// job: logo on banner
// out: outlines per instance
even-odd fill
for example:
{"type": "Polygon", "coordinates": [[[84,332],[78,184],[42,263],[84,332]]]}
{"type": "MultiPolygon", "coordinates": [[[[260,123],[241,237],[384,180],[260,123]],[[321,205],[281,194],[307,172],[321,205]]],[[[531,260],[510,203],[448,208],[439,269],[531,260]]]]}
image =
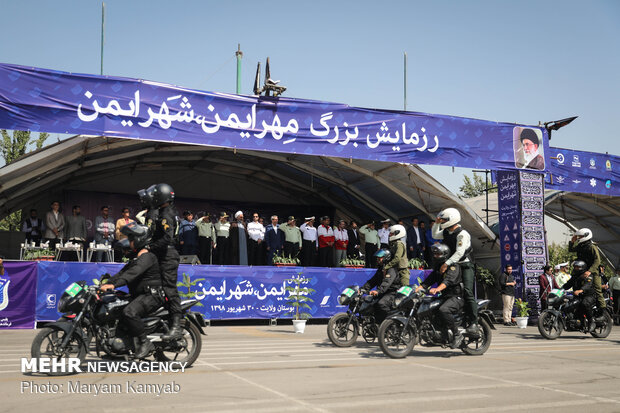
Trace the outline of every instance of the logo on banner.
{"type": "Polygon", "coordinates": [[[557,183],[562,184],[564,183],[565,178],[562,176],[557,176],[556,179],[557,183]]]}
{"type": "Polygon", "coordinates": [[[9,302],[9,297],[8,292],[10,281],[11,280],[6,277],[0,277],[0,311],[4,310],[8,306],[9,302]]]}
{"type": "Polygon", "coordinates": [[[596,187],[596,185],[597,183],[595,178],[593,178],[590,180],[590,184],[592,187],[596,187]]]}
{"type": "Polygon", "coordinates": [[[562,153],[558,153],[556,157],[559,165],[563,165],[565,160],[564,155],[562,153]]]}
{"type": "Polygon", "coordinates": [[[608,189],[610,189],[612,184],[611,180],[607,180],[605,184],[605,187],[608,189]]]}
{"type": "Polygon", "coordinates": [[[46,296],[46,300],[47,308],[56,308],[56,294],[47,294],[46,296]]]}
{"type": "Polygon", "coordinates": [[[610,160],[606,160],[606,169],[607,171],[611,171],[612,169],[611,161],[610,160]]]}
{"type": "Polygon", "coordinates": [[[589,162],[590,166],[590,169],[596,169],[596,163],[594,158],[591,158],[589,162]]]}
{"type": "Polygon", "coordinates": [[[581,163],[578,155],[573,155],[573,159],[572,164],[573,167],[581,167],[581,163]]]}
{"type": "Polygon", "coordinates": [[[506,261],[510,261],[511,257],[510,254],[506,254],[505,257],[506,261]]]}
{"type": "Polygon", "coordinates": [[[576,184],[579,184],[583,181],[579,180],[576,179],[571,181],[576,184]]]}
{"type": "Polygon", "coordinates": [[[506,243],[504,247],[505,251],[510,251],[510,244],[506,243]]]}

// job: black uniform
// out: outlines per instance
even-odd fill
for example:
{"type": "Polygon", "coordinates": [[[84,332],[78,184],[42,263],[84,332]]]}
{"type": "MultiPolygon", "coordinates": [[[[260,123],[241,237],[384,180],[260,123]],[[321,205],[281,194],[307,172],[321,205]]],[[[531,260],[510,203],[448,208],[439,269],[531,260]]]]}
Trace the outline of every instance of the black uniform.
{"type": "Polygon", "coordinates": [[[123,310],[123,316],[126,325],[135,336],[141,336],[144,332],[144,325],[142,318],[163,304],[163,300],[160,293],[161,283],[161,278],[160,271],[157,259],[155,255],[151,253],[145,253],[126,264],[120,272],[109,279],[109,283],[114,285],[115,288],[127,285],[130,293],[133,299],[123,310]]]}
{"type": "Polygon", "coordinates": [[[600,264],[600,255],[597,247],[592,243],[592,239],[581,243],[576,244],[569,240],[568,250],[577,254],[577,260],[585,261],[587,269],[591,274],[593,285],[598,303],[599,308],[605,308],[606,305],[602,291],[602,284],[600,274],[598,273],[600,264]]]}
{"type": "Polygon", "coordinates": [[[580,304],[589,321],[593,320],[593,308],[597,300],[597,293],[594,284],[594,278],[592,274],[586,277],[584,274],[577,276],[573,276],[567,283],[562,286],[563,289],[568,289],[572,287],[575,290],[584,290],[579,296],[580,298],[580,304]]]}
{"type": "Polygon", "coordinates": [[[161,275],[162,284],[165,294],[168,299],[168,308],[171,315],[180,314],[182,313],[178,291],[177,287],[178,269],[180,257],[174,245],[177,223],[175,210],[171,205],[160,208],[151,228],[153,232],[151,242],[146,246],[157,258],[161,275]]]}
{"type": "MultiPolygon", "coordinates": [[[[473,249],[470,244],[461,258],[458,264],[461,270],[461,275],[463,286],[463,294],[465,302],[465,311],[471,323],[477,323],[478,318],[477,311],[478,308],[474,292],[475,276],[474,267],[471,261],[464,261],[471,256],[473,249]]],[[[457,237],[463,228],[459,226],[453,233],[450,233],[448,229],[443,229],[443,241],[449,248],[453,255],[457,248],[457,237]]]]}
{"type": "Polygon", "coordinates": [[[458,334],[458,327],[455,321],[455,316],[462,310],[464,303],[462,295],[461,281],[462,283],[461,268],[457,265],[451,265],[442,276],[437,268],[431,273],[421,285],[427,289],[434,284],[445,284],[446,288],[441,293],[442,303],[438,310],[441,317],[447,328],[451,330],[455,336],[458,334]]]}
{"type": "Polygon", "coordinates": [[[375,273],[372,278],[367,281],[362,288],[368,291],[377,286],[377,289],[379,300],[376,305],[376,320],[379,325],[385,318],[390,310],[392,309],[397,290],[402,286],[399,274],[398,273],[395,268],[391,268],[384,274],[382,266],[375,273]]]}

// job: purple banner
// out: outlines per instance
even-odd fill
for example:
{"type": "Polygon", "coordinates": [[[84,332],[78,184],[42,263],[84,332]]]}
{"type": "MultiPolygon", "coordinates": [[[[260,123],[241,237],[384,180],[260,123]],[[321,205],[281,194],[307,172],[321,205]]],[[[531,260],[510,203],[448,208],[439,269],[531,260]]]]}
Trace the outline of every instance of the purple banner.
{"type": "MultiPolygon", "coordinates": [[[[328,318],[338,312],[347,310],[336,302],[343,289],[350,285],[363,285],[375,272],[371,269],[323,268],[309,267],[256,267],[234,266],[180,265],[178,273],[178,287],[182,299],[196,298],[200,302],[191,310],[201,312],[207,319],[213,320],[224,319],[245,319],[292,318],[288,312],[293,309],[285,303],[289,294],[285,289],[287,285],[292,285],[286,280],[300,276],[309,279],[308,286],[316,291],[310,296],[314,301],[308,311],[314,318],[328,318]]],[[[114,274],[122,268],[121,264],[62,262],[39,262],[36,313],[37,322],[55,320],[61,315],[57,311],[57,302],[67,286],[73,282],[83,280],[90,285],[104,273],[114,274]]],[[[430,271],[411,270],[411,284],[417,284],[419,277],[422,281],[430,271]]]]}
{"type": "Polygon", "coordinates": [[[565,191],[616,196],[620,196],[620,157],[613,155],[571,150],[551,147],[549,151],[548,173],[545,180],[547,188],[565,191]]]}
{"type": "Polygon", "coordinates": [[[5,272],[4,275],[0,275],[0,329],[34,328],[35,324],[35,302],[37,271],[37,264],[34,262],[20,262],[4,261],[5,272]]]}
{"type": "Polygon", "coordinates": [[[190,90],[156,82],[126,78],[78,74],[6,64],[0,64],[0,128],[76,134],[102,135],[125,138],[204,145],[253,150],[397,162],[495,169],[545,169],[544,157],[548,146],[547,132],[543,128],[432,114],[357,108],[341,104],[298,99],[248,96],[190,90]]]}
{"type": "Polygon", "coordinates": [[[521,215],[519,203],[520,198],[519,175],[517,171],[497,171],[496,176],[498,187],[499,231],[500,233],[501,256],[502,272],[507,265],[511,265],[513,269],[513,276],[517,284],[515,287],[515,296],[521,299],[523,290],[523,275],[521,265],[521,215]]]}
{"type": "Polygon", "coordinates": [[[521,171],[520,176],[521,207],[522,250],[523,276],[525,284],[525,295],[532,309],[531,315],[538,316],[540,309],[539,295],[540,291],[539,277],[543,272],[543,267],[547,264],[546,250],[546,238],[544,224],[544,184],[543,175],[539,173],[530,173],[521,171]]]}

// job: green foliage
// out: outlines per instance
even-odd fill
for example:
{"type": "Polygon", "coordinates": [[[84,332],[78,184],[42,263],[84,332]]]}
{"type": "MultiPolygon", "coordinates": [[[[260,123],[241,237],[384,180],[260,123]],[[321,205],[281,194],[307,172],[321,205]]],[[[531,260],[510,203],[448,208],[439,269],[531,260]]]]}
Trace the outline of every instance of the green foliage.
{"type": "Polygon", "coordinates": [[[425,261],[425,260],[418,258],[414,258],[410,260],[408,264],[410,269],[414,269],[427,268],[427,264],[425,261]]]}
{"type": "Polygon", "coordinates": [[[484,267],[478,266],[476,266],[476,278],[479,282],[485,286],[494,286],[495,284],[495,277],[493,273],[488,269],[484,267]]]}
{"type": "Polygon", "coordinates": [[[345,258],[340,261],[340,265],[343,266],[351,266],[364,267],[366,262],[362,259],[354,258],[345,258]]]}
{"type": "MultiPolygon", "coordinates": [[[[473,172],[473,179],[466,175],[464,177],[464,181],[463,185],[459,189],[460,193],[463,198],[471,198],[485,194],[486,185],[485,178],[481,175],[479,175],[475,172],[473,172]]],[[[489,193],[497,192],[497,188],[492,188],[494,189],[489,189],[489,193]]],[[[491,182],[489,182],[489,187],[493,186],[491,182]]]]}
{"type": "Polygon", "coordinates": [[[0,231],[19,231],[21,226],[22,211],[18,210],[8,215],[0,221],[0,231]]]}
{"type": "Polygon", "coordinates": [[[55,255],[53,251],[49,249],[38,249],[36,250],[30,250],[26,252],[25,253],[23,259],[26,260],[35,260],[39,259],[43,257],[54,257],[55,255]]]}
{"type": "Polygon", "coordinates": [[[40,149],[49,135],[48,133],[39,133],[39,137],[35,140],[30,131],[13,131],[12,137],[4,128],[0,132],[2,139],[0,143],[0,154],[3,158],[6,165],[11,163],[28,152],[29,146],[34,145],[36,149],[40,149]]]}
{"type": "Polygon", "coordinates": [[[517,309],[517,312],[519,317],[528,317],[531,309],[529,306],[529,303],[519,298],[515,300],[515,305],[517,309]]]}
{"type": "Polygon", "coordinates": [[[315,290],[309,287],[302,287],[302,284],[307,284],[310,282],[310,278],[302,277],[302,272],[299,272],[297,277],[285,280],[289,284],[293,284],[293,286],[289,286],[287,285],[285,289],[289,292],[289,296],[286,299],[288,306],[294,307],[294,311],[287,312],[286,315],[293,315],[295,320],[308,319],[312,316],[310,313],[303,311],[305,309],[311,309],[309,304],[315,301],[308,296],[315,292],[315,290]]]}
{"type": "MultiPolygon", "coordinates": [[[[191,299],[195,298],[196,293],[195,291],[191,291],[191,287],[196,285],[198,282],[206,280],[204,278],[200,278],[192,280],[190,276],[185,273],[182,273],[183,282],[177,282],[177,287],[187,287],[187,292],[179,290],[179,295],[186,299],[191,299]]],[[[200,306],[204,306],[200,301],[195,305],[200,306]]]]}
{"type": "Polygon", "coordinates": [[[576,259],[576,254],[572,253],[568,251],[568,245],[566,244],[561,245],[561,244],[552,243],[548,248],[549,254],[548,261],[550,265],[554,266],[565,262],[569,262],[569,264],[576,259]]]}
{"type": "Polygon", "coordinates": [[[299,266],[300,264],[300,259],[295,257],[295,258],[289,257],[291,256],[285,257],[283,253],[280,255],[275,255],[273,258],[273,263],[276,264],[291,264],[299,266]]]}

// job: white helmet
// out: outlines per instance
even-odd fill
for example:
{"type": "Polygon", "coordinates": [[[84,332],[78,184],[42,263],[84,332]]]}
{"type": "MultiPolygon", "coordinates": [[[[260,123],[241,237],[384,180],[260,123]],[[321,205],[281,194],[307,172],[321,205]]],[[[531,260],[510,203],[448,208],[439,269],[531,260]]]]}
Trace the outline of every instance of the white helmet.
{"type": "Polygon", "coordinates": [[[390,231],[389,242],[402,239],[406,238],[406,230],[403,225],[395,224],[397,225],[392,225],[389,230],[390,231]]]}
{"type": "Polygon", "coordinates": [[[577,231],[576,231],[574,235],[578,237],[579,237],[576,241],[575,245],[585,242],[592,239],[592,235],[593,235],[591,230],[587,228],[582,228],[577,231]]]}
{"type": "Polygon", "coordinates": [[[457,209],[453,208],[448,208],[443,210],[438,214],[438,218],[446,220],[446,222],[440,224],[440,228],[443,230],[451,227],[456,224],[457,224],[461,221],[461,217],[460,213],[457,209]]]}

